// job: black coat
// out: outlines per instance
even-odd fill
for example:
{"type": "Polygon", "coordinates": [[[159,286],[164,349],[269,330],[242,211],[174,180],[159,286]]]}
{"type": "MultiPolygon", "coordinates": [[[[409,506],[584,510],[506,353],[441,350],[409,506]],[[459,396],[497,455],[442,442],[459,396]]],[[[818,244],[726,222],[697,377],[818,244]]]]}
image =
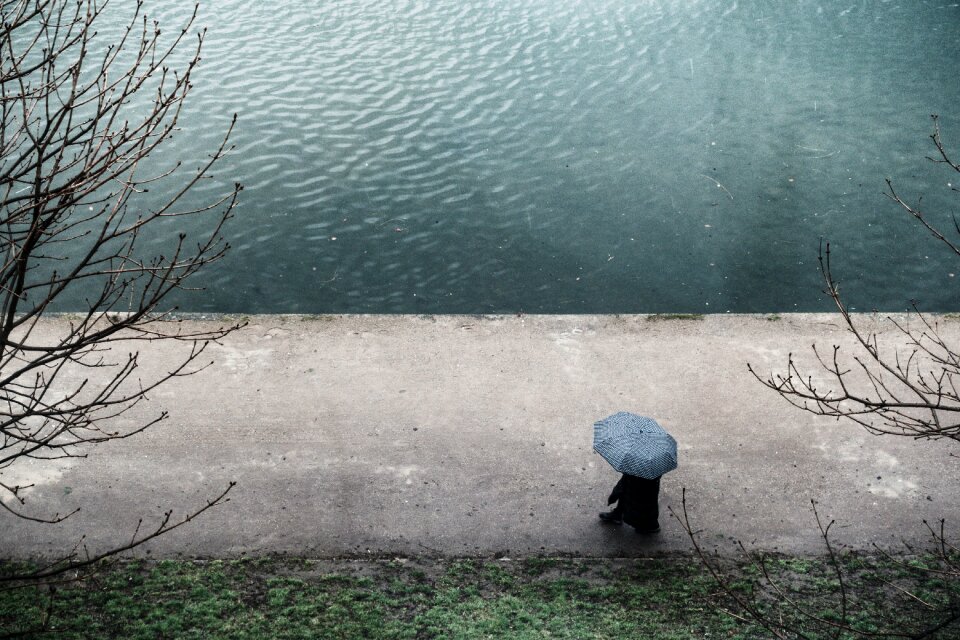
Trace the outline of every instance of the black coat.
{"type": "Polygon", "coordinates": [[[640,529],[654,529],[658,527],[658,497],[660,485],[660,477],[652,480],[624,474],[609,495],[608,504],[618,503],[615,510],[622,514],[624,522],[640,529]]]}

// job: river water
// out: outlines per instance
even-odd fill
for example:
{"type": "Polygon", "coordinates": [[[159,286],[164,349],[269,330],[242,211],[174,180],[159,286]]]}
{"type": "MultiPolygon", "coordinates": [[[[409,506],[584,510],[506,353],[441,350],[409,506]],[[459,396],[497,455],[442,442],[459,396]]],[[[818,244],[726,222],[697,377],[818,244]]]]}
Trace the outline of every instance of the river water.
{"type": "MultiPolygon", "coordinates": [[[[957,310],[960,263],[883,195],[885,177],[949,228],[960,198],[949,190],[960,178],[929,162],[933,113],[938,113],[947,143],[960,151],[960,7],[943,1],[665,0],[307,0],[285,2],[207,0],[197,21],[208,28],[203,60],[174,150],[189,160],[213,148],[236,111],[235,152],[217,170],[218,178],[245,183],[241,205],[227,232],[234,250],[195,282],[208,290],[179,299],[187,310],[258,313],[459,313],[778,312],[827,309],[815,260],[821,237],[831,242],[842,287],[856,309],[902,310],[915,298],[926,309],[957,310]]],[[[167,27],[179,25],[190,2],[171,0],[151,9],[167,27]]],[[[206,198],[219,187],[214,182],[195,195],[206,198]]]]}

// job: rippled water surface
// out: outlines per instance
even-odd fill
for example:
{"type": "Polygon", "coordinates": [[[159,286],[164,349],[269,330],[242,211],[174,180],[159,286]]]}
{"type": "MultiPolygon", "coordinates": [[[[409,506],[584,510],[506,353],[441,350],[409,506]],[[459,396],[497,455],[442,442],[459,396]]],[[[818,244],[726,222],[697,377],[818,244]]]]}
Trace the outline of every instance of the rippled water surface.
{"type": "MultiPolygon", "coordinates": [[[[197,21],[209,28],[202,64],[175,150],[188,159],[213,149],[234,111],[239,113],[234,152],[216,174],[246,187],[228,234],[235,249],[201,279],[208,291],[185,298],[183,306],[198,311],[263,312],[736,312],[826,309],[815,263],[819,239],[826,236],[835,248],[836,267],[855,306],[901,309],[914,297],[929,309],[959,309],[955,275],[960,265],[882,195],[885,176],[949,222],[960,200],[946,185],[960,180],[928,162],[932,113],[940,113],[944,136],[960,150],[960,9],[956,3],[932,1],[558,0],[308,0],[284,2],[208,0],[197,21]]],[[[155,8],[163,25],[179,25],[192,1],[170,0],[155,8]]]]}

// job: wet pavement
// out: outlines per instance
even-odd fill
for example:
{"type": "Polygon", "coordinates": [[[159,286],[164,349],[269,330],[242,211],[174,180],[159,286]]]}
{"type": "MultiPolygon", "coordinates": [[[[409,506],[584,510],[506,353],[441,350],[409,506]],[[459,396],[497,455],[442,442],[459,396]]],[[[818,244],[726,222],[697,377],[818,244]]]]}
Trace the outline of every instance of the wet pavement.
{"type": "MultiPolygon", "coordinates": [[[[128,541],[142,516],[145,530],[169,508],[182,515],[237,481],[229,502],[140,549],[155,556],[231,557],[244,554],[357,555],[529,555],[628,556],[689,550],[689,539],[667,508],[679,509],[684,487],[692,521],[708,549],[735,553],[734,538],[750,547],[793,553],[822,552],[810,501],[815,498],[838,546],[895,548],[903,541],[922,544],[929,536],[922,519],[956,521],[960,511],[956,444],[872,436],[858,426],[803,413],[760,385],[747,371],[748,362],[760,371],[783,371],[789,351],[817,374],[810,345],[850,344],[835,314],[800,314],[777,316],[710,316],[700,319],[635,316],[252,316],[247,326],[209,349],[211,367],[160,388],[122,419],[129,425],[169,410],[171,419],[134,438],[98,447],[85,459],[26,463],[3,471],[0,481],[36,483],[26,495],[34,515],[83,509],[60,525],[42,525],[0,517],[4,556],[29,557],[66,551],[82,539],[92,551],[128,541]],[[644,537],[625,527],[603,526],[597,518],[618,475],[591,450],[592,422],[622,409],[654,417],[679,441],[680,467],[662,478],[660,535],[644,537]]],[[[142,379],[174,366],[185,345],[141,345],[142,379]]],[[[881,345],[898,339],[881,318],[862,318],[880,332],[881,345]]],[[[942,330],[960,345],[960,321],[944,317],[942,330]]],[[[56,332],[61,319],[43,324],[43,332],[56,332]]]]}

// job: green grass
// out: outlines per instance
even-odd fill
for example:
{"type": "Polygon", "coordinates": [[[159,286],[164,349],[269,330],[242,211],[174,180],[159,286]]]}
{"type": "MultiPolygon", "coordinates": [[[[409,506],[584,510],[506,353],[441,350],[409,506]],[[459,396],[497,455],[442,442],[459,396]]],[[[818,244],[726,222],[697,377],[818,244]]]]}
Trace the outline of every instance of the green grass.
{"type": "MultiPolygon", "coordinates": [[[[122,562],[104,566],[83,581],[58,585],[52,593],[48,587],[28,587],[0,592],[0,635],[22,633],[39,638],[216,638],[461,639],[500,638],[632,638],[663,639],[721,638],[742,639],[765,637],[758,628],[740,623],[717,608],[730,604],[695,558],[681,556],[649,559],[602,559],[532,558],[519,560],[473,559],[312,560],[292,558],[197,561],[122,562]],[[45,630],[37,629],[47,619],[45,630]]],[[[816,601],[831,588],[831,573],[821,559],[781,558],[770,561],[770,570],[799,594],[807,594],[825,617],[836,616],[828,600],[816,601]]],[[[878,566],[878,560],[852,557],[847,564],[867,576],[890,576],[903,568],[878,566]]],[[[729,564],[742,592],[749,593],[755,573],[746,565],[729,564]]],[[[912,584],[913,589],[933,600],[937,584],[912,584]]],[[[862,625],[870,628],[870,609],[864,609],[862,625]]],[[[0,573],[16,568],[0,564],[0,573]]]]}

